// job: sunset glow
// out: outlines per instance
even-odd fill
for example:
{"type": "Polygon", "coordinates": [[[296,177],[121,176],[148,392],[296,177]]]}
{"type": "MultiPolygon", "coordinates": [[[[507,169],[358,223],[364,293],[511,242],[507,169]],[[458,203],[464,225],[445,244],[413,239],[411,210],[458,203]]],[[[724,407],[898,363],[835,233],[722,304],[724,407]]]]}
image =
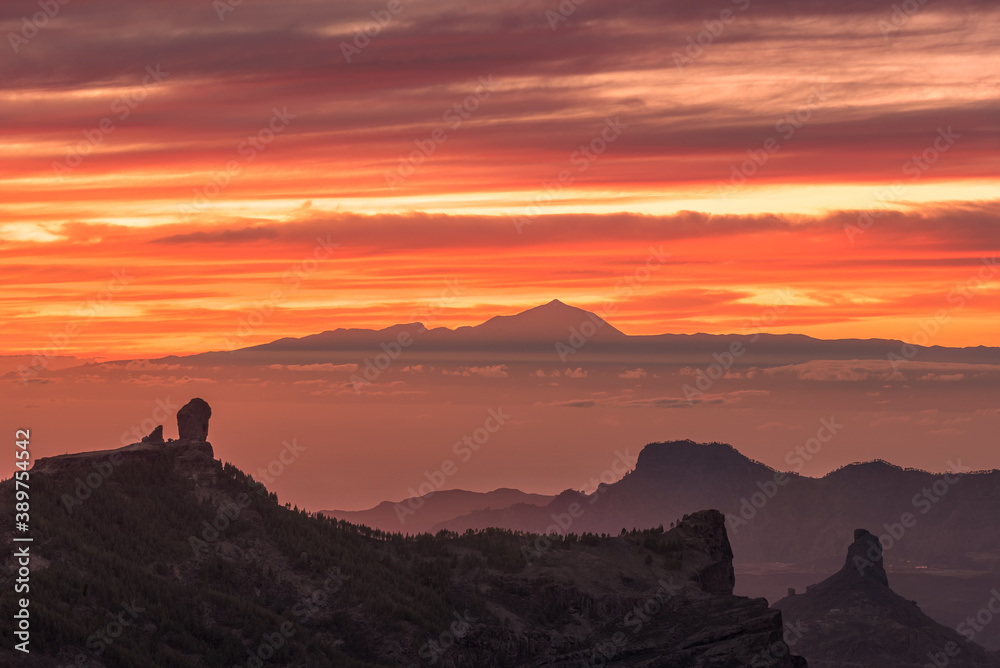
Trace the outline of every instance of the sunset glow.
{"type": "MultiPolygon", "coordinates": [[[[921,319],[947,308],[950,317],[935,345],[999,345],[1000,277],[991,263],[1000,247],[997,223],[999,12],[991,2],[951,2],[900,15],[889,3],[846,3],[791,15],[775,0],[715,3],[581,4],[569,15],[547,3],[401,3],[399,13],[362,3],[314,4],[143,3],[125,11],[110,1],[67,5],[30,39],[14,40],[0,67],[4,141],[0,149],[0,253],[3,259],[2,335],[7,353],[35,353],[59,341],[60,354],[121,358],[224,349],[226,335],[257,310],[268,313],[245,340],[246,345],[344,327],[385,327],[433,309],[436,326],[468,325],[558,298],[588,309],[614,299],[621,308],[607,319],[630,334],[736,331],[783,290],[799,295],[771,330],[831,338],[911,338],[921,319]],[[652,246],[671,259],[624,298],[614,287],[640,265],[652,246]],[[86,309],[115,278],[113,270],[129,277],[100,308],[86,309]],[[438,296],[452,283],[460,287],[446,304],[438,296]]],[[[0,9],[5,34],[19,35],[27,5],[0,9]]]]}

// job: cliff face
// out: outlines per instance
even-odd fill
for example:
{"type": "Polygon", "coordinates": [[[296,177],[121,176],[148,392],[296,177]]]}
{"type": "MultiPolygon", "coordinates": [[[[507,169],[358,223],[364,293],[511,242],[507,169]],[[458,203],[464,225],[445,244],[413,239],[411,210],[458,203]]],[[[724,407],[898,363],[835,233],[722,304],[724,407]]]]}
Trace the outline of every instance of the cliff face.
{"type": "MultiPolygon", "coordinates": [[[[521,535],[502,530],[405,538],[290,510],[235,468],[215,461],[207,442],[185,441],[163,444],[143,443],[116,450],[41,459],[32,471],[34,530],[31,604],[35,622],[31,653],[36,666],[59,666],[81,661],[108,666],[191,666],[246,665],[266,643],[281,644],[266,650],[268,666],[597,666],[805,666],[804,660],[789,656],[780,615],[763,601],[733,596],[732,556],[723,515],[713,510],[693,513],[673,529],[640,531],[613,537],[521,535]],[[137,616],[111,638],[100,635],[123,616],[123,604],[137,616]]],[[[0,540],[11,545],[10,481],[0,484],[0,540]]],[[[22,658],[0,649],[0,665],[15,664],[22,658]]],[[[13,588],[0,582],[0,604],[7,605],[13,588]]],[[[9,580],[14,565],[8,558],[0,579],[9,580]]]]}

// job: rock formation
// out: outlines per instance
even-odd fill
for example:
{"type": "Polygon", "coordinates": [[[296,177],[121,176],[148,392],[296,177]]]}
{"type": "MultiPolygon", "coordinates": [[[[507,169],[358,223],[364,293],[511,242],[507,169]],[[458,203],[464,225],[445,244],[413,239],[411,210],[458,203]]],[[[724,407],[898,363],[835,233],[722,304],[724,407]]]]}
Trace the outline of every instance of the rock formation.
{"type": "Polygon", "coordinates": [[[150,434],[142,438],[142,443],[164,444],[163,433],[163,425],[158,425],[150,434]]]}
{"type": "Polygon", "coordinates": [[[955,668],[1000,667],[1000,655],[989,652],[954,630],[938,623],[923,613],[914,601],[908,600],[891,591],[883,560],[883,548],[878,538],[865,529],[856,529],[845,563],[841,570],[820,583],[808,587],[805,593],[787,597],[773,605],[783,613],[785,622],[797,630],[799,637],[789,643],[793,651],[805,657],[812,667],[850,666],[858,668],[919,668],[926,665],[955,668]]]}
{"type": "Polygon", "coordinates": [[[193,441],[207,441],[209,421],[211,414],[211,409],[208,403],[200,398],[194,398],[178,411],[177,416],[179,439],[193,441]]]}
{"type": "Polygon", "coordinates": [[[868,578],[885,587],[889,586],[887,573],[884,568],[883,555],[883,548],[880,539],[865,529],[857,529],[854,533],[854,541],[849,547],[845,565],[836,577],[849,580],[853,578],[863,579],[868,578]]]}

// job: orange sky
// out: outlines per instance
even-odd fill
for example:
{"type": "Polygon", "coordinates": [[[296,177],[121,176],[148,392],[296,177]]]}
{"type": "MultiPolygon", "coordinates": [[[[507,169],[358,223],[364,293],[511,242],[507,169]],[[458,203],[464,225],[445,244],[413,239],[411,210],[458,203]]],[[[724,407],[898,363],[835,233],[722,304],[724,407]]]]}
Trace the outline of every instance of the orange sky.
{"type": "MultiPolygon", "coordinates": [[[[403,3],[403,9],[347,62],[343,48],[385,3],[243,3],[220,18],[207,2],[126,4],[104,1],[64,5],[48,24],[0,58],[0,277],[0,350],[123,358],[226,349],[243,318],[258,322],[237,341],[247,345],[339,327],[378,327],[433,316],[436,325],[471,324],[555,299],[596,311],[609,299],[621,306],[608,320],[627,333],[736,332],[782,294],[792,301],[772,330],[818,336],[911,339],[921,321],[946,308],[949,319],[932,341],[940,345],[999,345],[1000,275],[983,263],[1000,250],[998,93],[1000,9],[985,0],[929,3],[911,16],[894,16],[892,2],[818,2],[794,15],[778,0],[652,3],[588,1],[562,20],[551,18],[559,3],[403,3]],[[671,257],[645,280],[636,275],[653,247],[671,257]],[[615,287],[627,277],[635,279],[629,295],[615,287]]],[[[8,2],[0,10],[3,33],[18,32],[35,5],[8,2]]]]}

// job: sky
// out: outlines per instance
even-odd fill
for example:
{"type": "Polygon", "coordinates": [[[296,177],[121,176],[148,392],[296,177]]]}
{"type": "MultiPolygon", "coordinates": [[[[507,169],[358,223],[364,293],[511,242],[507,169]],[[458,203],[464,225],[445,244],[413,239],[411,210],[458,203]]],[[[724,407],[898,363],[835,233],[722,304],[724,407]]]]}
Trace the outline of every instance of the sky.
{"type": "Polygon", "coordinates": [[[911,338],[920,320],[934,314],[956,288],[976,295],[935,337],[939,345],[997,345],[998,284],[976,276],[998,249],[1000,7],[984,0],[919,3],[750,0],[703,2],[307,2],[68,2],[40,15],[38,4],[19,0],[0,7],[5,46],[0,51],[0,277],[0,339],[7,354],[30,354],[54,345],[61,354],[112,359],[227,349],[240,322],[255,319],[247,344],[348,326],[383,327],[431,312],[439,326],[471,324],[556,299],[588,309],[614,298],[622,307],[608,320],[629,334],[733,331],[781,291],[793,295],[791,311],[776,330],[830,338],[911,338]],[[652,248],[671,257],[624,298],[614,286],[638,272],[652,248]]]}

